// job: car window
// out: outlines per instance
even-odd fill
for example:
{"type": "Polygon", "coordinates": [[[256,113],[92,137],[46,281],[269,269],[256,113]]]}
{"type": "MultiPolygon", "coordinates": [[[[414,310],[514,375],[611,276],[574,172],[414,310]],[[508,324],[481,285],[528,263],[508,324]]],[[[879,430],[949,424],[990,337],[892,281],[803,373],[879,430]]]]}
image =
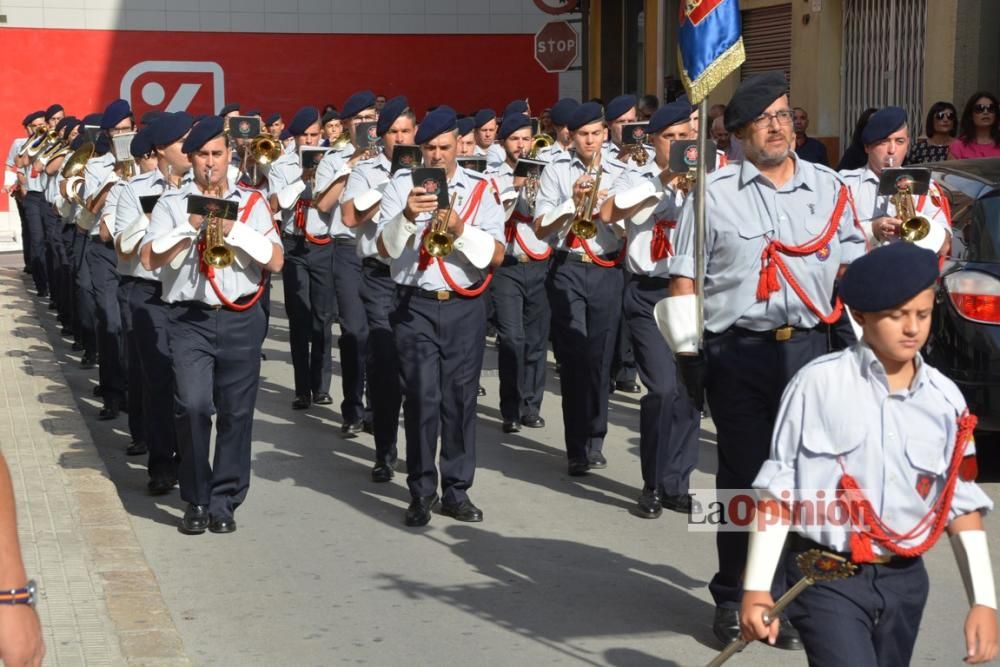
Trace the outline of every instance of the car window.
{"type": "Polygon", "coordinates": [[[993,262],[1000,261],[1000,191],[995,191],[976,201],[971,210],[967,225],[961,230],[966,246],[966,259],[973,261],[980,261],[993,262]]]}

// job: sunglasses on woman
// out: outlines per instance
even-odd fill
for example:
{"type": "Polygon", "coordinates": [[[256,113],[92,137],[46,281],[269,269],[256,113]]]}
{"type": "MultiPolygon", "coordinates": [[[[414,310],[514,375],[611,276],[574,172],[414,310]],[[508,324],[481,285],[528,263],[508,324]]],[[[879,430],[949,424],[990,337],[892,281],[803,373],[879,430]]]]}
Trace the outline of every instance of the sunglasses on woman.
{"type": "Polygon", "coordinates": [[[988,113],[996,113],[996,105],[992,104],[976,104],[974,108],[975,112],[983,114],[988,113]]]}
{"type": "Polygon", "coordinates": [[[936,112],[935,116],[937,120],[954,120],[955,116],[954,112],[948,110],[936,112]]]}

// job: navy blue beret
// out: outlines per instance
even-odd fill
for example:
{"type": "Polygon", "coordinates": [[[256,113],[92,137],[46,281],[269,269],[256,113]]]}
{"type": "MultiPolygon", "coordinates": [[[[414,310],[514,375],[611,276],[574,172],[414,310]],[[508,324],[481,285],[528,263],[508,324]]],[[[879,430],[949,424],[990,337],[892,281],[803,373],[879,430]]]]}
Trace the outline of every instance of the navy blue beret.
{"type": "Polygon", "coordinates": [[[850,264],[840,282],[839,291],[841,298],[846,305],[861,312],[877,312],[887,310],[907,301],[934,284],[939,276],[937,253],[906,242],[896,242],[875,249],[850,264]]]}
{"type": "Polygon", "coordinates": [[[724,126],[727,131],[734,132],[761,115],[772,103],[787,92],[788,86],[784,73],[780,71],[771,71],[753,75],[742,81],[737,88],[725,110],[724,117],[724,126]]]}
{"type": "Polygon", "coordinates": [[[73,116],[64,116],[64,118],[59,121],[53,130],[57,133],[61,132],[68,124],[80,122],[73,116]]]}
{"type": "Polygon", "coordinates": [[[550,111],[550,117],[554,125],[562,127],[568,125],[573,113],[580,105],[578,101],[572,98],[566,98],[559,99],[550,111]]]}
{"type": "Polygon", "coordinates": [[[870,117],[862,132],[861,138],[864,145],[869,145],[884,140],[891,134],[897,131],[905,125],[907,121],[906,113],[902,108],[895,106],[889,106],[879,110],[870,117]]]}
{"type": "Polygon", "coordinates": [[[287,129],[291,135],[296,136],[304,134],[310,126],[318,122],[320,118],[320,113],[318,109],[310,106],[299,109],[288,124],[287,129]]]}
{"type": "Polygon", "coordinates": [[[457,118],[454,110],[446,106],[441,106],[429,113],[428,113],[420,123],[415,139],[415,144],[420,145],[426,143],[445,132],[457,129],[457,118]]]}
{"type": "Polygon", "coordinates": [[[611,100],[607,105],[605,112],[605,117],[608,122],[614,121],[636,106],[637,102],[635,95],[620,95],[611,100]]]}
{"type": "Polygon", "coordinates": [[[512,114],[505,115],[502,123],[497,135],[498,139],[502,141],[508,138],[513,132],[526,127],[531,127],[531,119],[524,114],[512,114]]]}
{"type": "Polygon", "coordinates": [[[166,146],[172,144],[180,139],[190,130],[194,122],[193,118],[184,111],[171,113],[166,113],[148,126],[150,130],[150,140],[154,146],[166,146]]]}
{"type": "Polygon", "coordinates": [[[293,136],[287,128],[284,128],[279,135],[279,140],[283,142],[287,140],[293,136]]]}
{"type": "Polygon", "coordinates": [[[100,127],[102,119],[102,114],[98,113],[87,114],[83,119],[81,123],[85,126],[91,126],[100,127]]]}
{"type": "Polygon", "coordinates": [[[324,126],[331,121],[340,119],[340,114],[335,110],[330,110],[323,114],[320,122],[321,126],[324,126]]]}
{"type": "Polygon", "coordinates": [[[516,114],[527,114],[528,110],[528,105],[526,100],[522,99],[517,99],[508,103],[503,112],[503,117],[516,114]]]}
{"type": "Polygon", "coordinates": [[[226,116],[226,114],[240,111],[240,103],[236,102],[231,103],[227,104],[221,108],[218,114],[220,116],[226,116]]]}
{"type": "Polygon", "coordinates": [[[398,96],[390,99],[385,102],[381,111],[380,111],[377,123],[377,133],[380,137],[386,134],[401,114],[409,108],[408,101],[405,96],[398,96]]]}
{"type": "Polygon", "coordinates": [[[474,128],[478,129],[490,121],[496,119],[496,114],[493,109],[485,108],[477,112],[474,117],[474,128]]]}
{"type": "Polygon", "coordinates": [[[281,113],[272,113],[265,121],[265,125],[271,125],[281,120],[281,113]]]}
{"type": "Polygon", "coordinates": [[[80,120],[73,116],[64,117],[63,127],[61,131],[63,140],[67,140],[73,130],[79,127],[82,129],[80,120]]]}
{"type": "Polygon", "coordinates": [[[74,151],[78,150],[83,144],[85,140],[85,136],[81,133],[74,138],[70,144],[70,149],[74,151]]]}
{"type": "Polygon", "coordinates": [[[603,109],[601,105],[596,102],[586,102],[578,107],[573,113],[567,126],[570,131],[575,131],[586,125],[603,120],[603,109]]]}
{"type": "Polygon", "coordinates": [[[24,117],[22,121],[22,126],[27,126],[36,120],[40,119],[44,119],[45,115],[45,111],[39,110],[31,113],[24,117]]]}
{"type": "Polygon", "coordinates": [[[127,101],[122,99],[118,99],[109,104],[103,112],[100,128],[103,130],[110,130],[124,120],[128,118],[132,115],[132,111],[127,101]]]}
{"type": "Polygon", "coordinates": [[[469,116],[458,119],[457,124],[457,128],[459,136],[464,136],[475,130],[475,121],[474,117],[467,117],[469,116]]]}
{"type": "Polygon", "coordinates": [[[225,124],[222,118],[218,116],[208,116],[193,125],[187,137],[182,144],[182,151],[187,154],[200,150],[203,146],[211,140],[223,134],[225,124]]]}
{"type": "Polygon", "coordinates": [[[58,104],[54,104],[49,107],[45,110],[44,117],[47,122],[54,116],[58,113],[64,111],[63,105],[58,104]]]}
{"type": "Polygon", "coordinates": [[[341,118],[348,119],[356,115],[366,109],[375,107],[375,95],[370,89],[353,93],[345,102],[341,111],[341,118]]]}
{"type": "Polygon", "coordinates": [[[682,102],[674,101],[659,108],[654,112],[650,119],[646,130],[648,134],[659,132],[671,126],[688,120],[692,112],[692,107],[686,102],[682,102]]]}
{"type": "Polygon", "coordinates": [[[149,125],[166,115],[168,112],[156,110],[151,110],[142,114],[140,120],[140,124],[144,126],[149,125]]]}
{"type": "Polygon", "coordinates": [[[130,153],[135,158],[140,158],[147,155],[153,151],[153,145],[150,138],[150,133],[151,127],[147,126],[140,129],[133,138],[130,147],[130,153]]]}
{"type": "Polygon", "coordinates": [[[247,116],[258,116],[258,117],[262,115],[259,109],[253,109],[252,110],[248,110],[245,114],[247,116]]]}
{"type": "Polygon", "coordinates": [[[101,133],[98,137],[95,146],[95,151],[94,155],[98,157],[102,156],[110,152],[111,148],[111,144],[110,137],[106,134],[101,133]]]}

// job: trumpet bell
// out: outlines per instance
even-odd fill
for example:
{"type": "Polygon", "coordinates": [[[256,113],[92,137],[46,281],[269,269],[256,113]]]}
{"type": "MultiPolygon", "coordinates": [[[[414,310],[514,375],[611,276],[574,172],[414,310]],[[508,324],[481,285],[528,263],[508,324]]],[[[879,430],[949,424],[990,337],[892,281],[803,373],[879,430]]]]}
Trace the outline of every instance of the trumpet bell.
{"type": "Polygon", "coordinates": [[[904,241],[914,243],[922,240],[927,237],[931,230],[931,226],[929,220],[922,216],[915,216],[903,221],[900,228],[900,238],[904,241]]]}
{"type": "Polygon", "coordinates": [[[586,240],[593,239],[597,234],[597,225],[591,220],[580,219],[573,222],[571,226],[571,232],[577,237],[586,240]]]}
{"type": "Polygon", "coordinates": [[[448,233],[442,232],[431,232],[423,239],[423,248],[432,258],[443,258],[449,256],[453,249],[453,241],[448,233]]]}
{"type": "Polygon", "coordinates": [[[87,142],[82,145],[67,158],[62,168],[61,173],[64,178],[71,178],[75,176],[79,176],[84,171],[86,164],[93,156],[96,150],[95,144],[87,142]]]}
{"type": "Polygon", "coordinates": [[[258,165],[263,166],[271,164],[281,156],[282,152],[280,143],[270,135],[262,134],[252,140],[249,148],[251,157],[258,165]]]}
{"type": "Polygon", "coordinates": [[[205,249],[203,256],[205,262],[212,267],[219,269],[227,268],[232,265],[235,258],[232,250],[224,245],[216,245],[205,249]]]}
{"type": "Polygon", "coordinates": [[[532,136],[531,147],[528,154],[528,159],[537,159],[540,152],[554,143],[553,138],[547,134],[543,133],[540,133],[532,136]]]}

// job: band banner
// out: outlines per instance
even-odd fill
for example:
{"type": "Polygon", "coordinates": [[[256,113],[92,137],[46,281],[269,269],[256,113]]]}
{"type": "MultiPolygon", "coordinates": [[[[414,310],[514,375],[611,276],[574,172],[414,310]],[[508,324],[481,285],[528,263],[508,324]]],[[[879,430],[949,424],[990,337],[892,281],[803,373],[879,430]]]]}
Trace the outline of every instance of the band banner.
{"type": "Polygon", "coordinates": [[[714,89],[720,81],[738,68],[746,60],[741,34],[741,18],[738,0],[685,0],[681,3],[679,23],[678,52],[682,80],[691,103],[696,105],[714,89]]]}

